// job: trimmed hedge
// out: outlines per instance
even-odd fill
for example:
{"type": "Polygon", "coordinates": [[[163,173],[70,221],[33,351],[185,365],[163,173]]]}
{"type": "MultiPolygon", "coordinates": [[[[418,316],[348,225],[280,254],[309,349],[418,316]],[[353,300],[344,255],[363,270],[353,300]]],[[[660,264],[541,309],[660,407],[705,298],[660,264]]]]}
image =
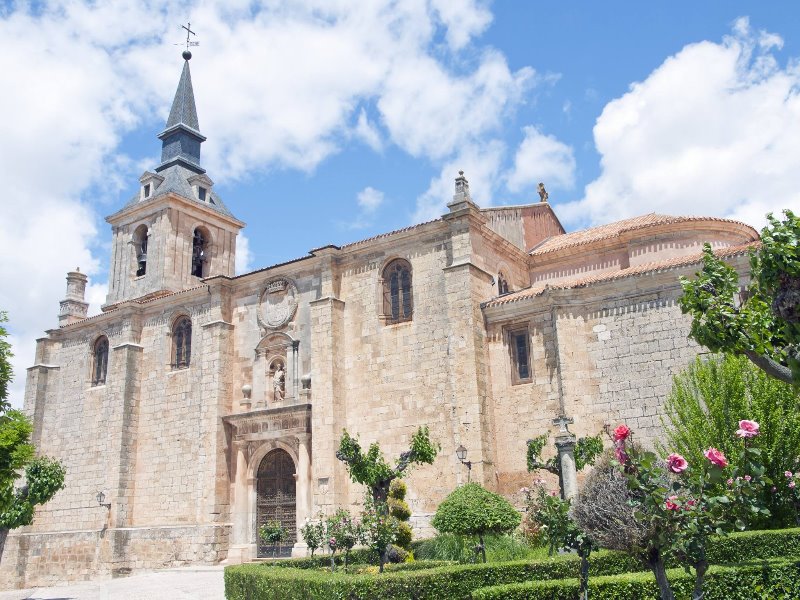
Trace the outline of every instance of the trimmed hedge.
{"type": "MultiPolygon", "coordinates": [[[[386,598],[416,600],[468,599],[479,588],[525,582],[529,585],[548,586],[549,594],[559,594],[560,586],[565,586],[564,599],[575,593],[570,582],[548,581],[577,578],[580,560],[574,555],[561,555],[550,559],[467,565],[452,565],[429,568],[431,561],[420,561],[398,565],[380,576],[371,574],[349,575],[339,571],[332,573],[313,569],[329,566],[330,556],[281,561],[267,564],[253,564],[232,566],[225,569],[225,587],[227,600],[280,600],[309,599],[382,600],[386,598]]],[[[714,540],[708,547],[708,557],[712,563],[736,562],[777,557],[800,556],[800,528],[786,530],[745,532],[714,540]]],[[[609,576],[643,571],[642,565],[625,554],[602,551],[592,554],[590,561],[590,584],[602,586],[609,576]]],[[[616,591],[622,584],[624,589],[647,590],[649,584],[656,585],[648,573],[641,573],[620,584],[618,578],[609,584],[616,591]]],[[[713,569],[720,581],[739,582],[738,571],[731,576],[726,570],[713,569]]],[[[626,592],[608,598],[639,598],[626,592]]],[[[559,598],[563,596],[546,594],[530,598],[559,598]]],[[[678,582],[682,581],[679,570],[672,576],[678,582]]],[[[793,562],[781,563],[782,569],[793,562]]],[[[708,595],[709,600],[718,596],[708,595]]]]}
{"type": "MultiPolygon", "coordinates": [[[[467,565],[455,565],[415,571],[389,571],[381,575],[347,575],[339,571],[332,573],[306,569],[276,568],[258,564],[237,565],[225,568],[225,587],[227,600],[277,600],[312,599],[383,600],[387,598],[406,600],[468,599],[472,591],[478,588],[506,583],[577,577],[580,562],[575,555],[562,555],[551,559],[536,561],[520,561],[467,565]]],[[[596,575],[602,572],[608,574],[625,573],[639,566],[628,557],[618,553],[600,552],[593,556],[591,571],[596,575]]]]}
{"type": "MultiPolygon", "coordinates": [[[[268,560],[261,564],[279,567],[301,569],[317,569],[330,567],[331,561],[330,554],[318,554],[313,557],[268,560]]],[[[377,559],[372,550],[367,548],[359,548],[351,551],[348,560],[348,565],[367,564],[377,559]]],[[[335,564],[338,566],[344,566],[344,553],[337,553],[334,557],[335,564]]]]}
{"type": "MultiPolygon", "coordinates": [[[[768,561],[747,563],[731,566],[712,566],[707,573],[704,585],[704,600],[751,600],[755,598],[784,599],[800,598],[800,560],[773,559],[768,561]]],[[[476,590],[471,595],[471,600],[574,600],[579,594],[579,583],[576,578],[558,581],[538,581],[489,587],[476,590]]],[[[653,575],[649,573],[630,573],[621,575],[597,577],[589,580],[589,597],[595,600],[659,600],[658,589],[653,575]]],[[[681,569],[670,569],[668,575],[675,596],[679,598],[690,597],[694,584],[694,576],[681,569]]]]}
{"type": "Polygon", "coordinates": [[[707,558],[710,563],[715,564],[740,562],[750,560],[795,556],[800,556],[800,528],[777,530],[747,531],[734,533],[726,537],[713,538],[707,549],[707,558]]]}

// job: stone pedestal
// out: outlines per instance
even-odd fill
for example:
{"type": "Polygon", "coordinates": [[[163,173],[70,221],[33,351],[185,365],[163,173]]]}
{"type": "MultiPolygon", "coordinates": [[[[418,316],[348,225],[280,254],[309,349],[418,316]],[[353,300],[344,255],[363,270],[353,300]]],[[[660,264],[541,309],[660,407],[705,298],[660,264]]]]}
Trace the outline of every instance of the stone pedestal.
{"type": "Polygon", "coordinates": [[[556,435],[555,442],[557,450],[560,464],[564,498],[569,500],[575,497],[577,493],[577,472],[574,454],[576,440],[575,436],[567,432],[556,435]]]}

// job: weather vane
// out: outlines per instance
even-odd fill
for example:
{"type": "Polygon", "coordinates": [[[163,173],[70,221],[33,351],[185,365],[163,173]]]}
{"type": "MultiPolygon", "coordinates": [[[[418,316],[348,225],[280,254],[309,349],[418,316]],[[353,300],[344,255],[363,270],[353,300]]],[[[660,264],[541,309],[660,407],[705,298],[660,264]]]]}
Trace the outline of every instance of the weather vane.
{"type": "MultiPolygon", "coordinates": [[[[191,59],[191,53],[189,48],[199,46],[199,41],[190,41],[190,35],[194,35],[197,36],[195,32],[191,30],[191,25],[188,21],[186,26],[180,26],[186,30],[186,42],[185,40],[186,49],[183,53],[183,58],[187,60],[191,59]]],[[[181,44],[174,44],[177,45],[183,45],[181,44]]]]}

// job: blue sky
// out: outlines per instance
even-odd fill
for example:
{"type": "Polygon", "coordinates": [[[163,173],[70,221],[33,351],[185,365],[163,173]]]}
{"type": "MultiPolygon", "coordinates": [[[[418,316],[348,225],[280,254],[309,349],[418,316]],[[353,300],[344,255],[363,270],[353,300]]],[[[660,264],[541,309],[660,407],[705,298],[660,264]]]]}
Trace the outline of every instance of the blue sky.
{"type": "Polygon", "coordinates": [[[459,167],[466,171],[474,200],[482,206],[534,202],[537,181],[545,181],[555,210],[569,230],[645,213],[698,214],[737,218],[760,226],[765,212],[800,207],[800,6],[799,2],[541,2],[458,0],[345,0],[146,2],[62,1],[0,4],[0,67],[11,84],[0,99],[0,179],[14,192],[6,197],[11,216],[0,227],[9,251],[0,257],[0,307],[9,311],[17,359],[13,402],[19,405],[25,368],[33,362],[33,340],[55,324],[66,271],[78,265],[91,276],[90,296],[95,312],[105,296],[110,232],[102,217],[116,211],[137,189],[139,174],[157,164],[160,148],[158,139],[181,71],[181,24],[190,20],[200,42],[191,63],[201,129],[209,139],[203,146],[204,164],[231,212],[248,224],[239,248],[239,270],[258,268],[300,256],[316,246],[349,242],[441,215],[459,167]]]}

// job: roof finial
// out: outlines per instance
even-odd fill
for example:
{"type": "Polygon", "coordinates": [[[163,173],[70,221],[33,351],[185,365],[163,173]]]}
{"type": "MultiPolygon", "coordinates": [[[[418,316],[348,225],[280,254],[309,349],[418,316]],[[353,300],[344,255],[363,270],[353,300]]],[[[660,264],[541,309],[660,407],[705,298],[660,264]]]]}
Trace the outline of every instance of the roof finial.
{"type": "Polygon", "coordinates": [[[182,53],[182,57],[187,61],[192,58],[192,54],[189,49],[189,47],[194,47],[199,46],[199,42],[195,41],[190,41],[190,35],[194,35],[197,36],[195,32],[191,30],[191,25],[188,21],[186,26],[180,26],[187,31],[185,44],[187,49],[182,53]]]}

